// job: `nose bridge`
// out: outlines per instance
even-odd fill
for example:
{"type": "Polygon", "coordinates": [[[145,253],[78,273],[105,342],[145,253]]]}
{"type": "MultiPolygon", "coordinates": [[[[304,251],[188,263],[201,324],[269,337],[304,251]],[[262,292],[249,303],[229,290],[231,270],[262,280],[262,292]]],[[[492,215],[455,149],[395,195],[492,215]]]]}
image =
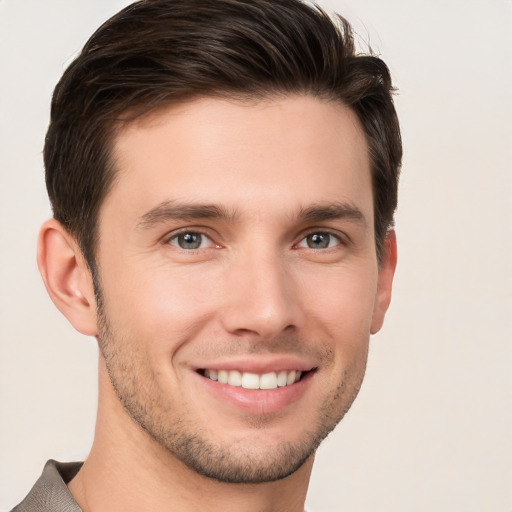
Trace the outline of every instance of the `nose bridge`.
{"type": "Polygon", "coordinates": [[[226,329],[231,332],[250,332],[255,333],[262,337],[269,338],[276,336],[288,328],[297,326],[298,320],[298,309],[297,298],[294,293],[294,287],[293,278],[284,256],[277,248],[261,243],[256,249],[253,245],[252,249],[239,254],[229,271],[228,285],[226,306],[223,312],[223,322],[226,329]]]}

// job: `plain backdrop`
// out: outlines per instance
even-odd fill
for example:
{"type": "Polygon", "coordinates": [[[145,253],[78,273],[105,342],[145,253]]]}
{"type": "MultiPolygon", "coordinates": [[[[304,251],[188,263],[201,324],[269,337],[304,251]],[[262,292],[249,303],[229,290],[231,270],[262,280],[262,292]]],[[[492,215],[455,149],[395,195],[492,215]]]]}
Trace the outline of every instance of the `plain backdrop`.
{"type": "MultiPolygon", "coordinates": [[[[508,0],[336,0],[320,2],[326,9],[339,11],[353,23],[362,41],[368,41],[390,66],[399,94],[396,100],[402,127],[405,152],[397,218],[399,261],[392,305],[383,331],[372,339],[366,381],[351,411],[319,450],[308,497],[309,505],[314,512],[455,512],[512,512],[512,3],[508,0]]],[[[49,300],[36,270],[35,251],[38,226],[50,213],[43,182],[42,145],[48,121],[51,92],[60,75],[96,27],[128,2],[119,0],[0,0],[0,510],[6,511],[23,498],[38,477],[46,459],[81,460],[87,455],[93,435],[96,401],[97,351],[94,340],[75,333],[49,300]]]]}

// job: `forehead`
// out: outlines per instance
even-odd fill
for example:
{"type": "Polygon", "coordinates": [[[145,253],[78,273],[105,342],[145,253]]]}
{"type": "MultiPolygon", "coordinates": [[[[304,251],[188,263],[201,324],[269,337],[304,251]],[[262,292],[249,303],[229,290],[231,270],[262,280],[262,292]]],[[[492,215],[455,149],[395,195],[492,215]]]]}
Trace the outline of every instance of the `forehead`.
{"type": "Polygon", "coordinates": [[[117,174],[114,185],[101,210],[124,209],[126,215],[141,215],[149,208],[166,201],[218,203],[234,211],[261,214],[263,208],[277,214],[320,202],[355,202],[372,217],[372,194],[367,142],[357,117],[349,108],[337,102],[319,100],[310,96],[283,96],[252,102],[233,101],[221,99],[203,98],[169,107],[130,123],[117,134],[114,145],[114,161],[117,174]]]}

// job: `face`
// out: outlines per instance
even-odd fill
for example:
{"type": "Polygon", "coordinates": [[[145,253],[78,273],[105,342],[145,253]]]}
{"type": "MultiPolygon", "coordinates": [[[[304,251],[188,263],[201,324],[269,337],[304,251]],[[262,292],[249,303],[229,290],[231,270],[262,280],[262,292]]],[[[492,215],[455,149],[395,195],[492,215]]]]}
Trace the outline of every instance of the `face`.
{"type": "Polygon", "coordinates": [[[370,331],[382,321],[378,307],[379,274],[374,241],[372,191],[366,140],[355,115],[342,105],[305,96],[289,96],[249,104],[206,98],[167,109],[130,125],[119,133],[114,149],[118,178],[101,208],[97,260],[101,290],[98,324],[100,345],[113,387],[130,418],[158,442],[165,455],[178,459],[200,474],[226,482],[259,482],[275,480],[291,474],[303,464],[349,408],[361,384],[365,368],[370,331]]]}

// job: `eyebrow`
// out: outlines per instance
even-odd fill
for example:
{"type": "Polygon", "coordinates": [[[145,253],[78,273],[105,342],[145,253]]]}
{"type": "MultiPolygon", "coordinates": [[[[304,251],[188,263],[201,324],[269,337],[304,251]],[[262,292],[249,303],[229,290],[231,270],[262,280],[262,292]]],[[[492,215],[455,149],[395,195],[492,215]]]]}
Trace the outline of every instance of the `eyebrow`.
{"type": "Polygon", "coordinates": [[[175,201],[164,201],[141,216],[137,223],[137,227],[141,229],[148,229],[158,224],[171,220],[213,219],[217,219],[233,221],[238,217],[236,213],[216,204],[204,204],[182,203],[175,201]]]}
{"type": "MultiPolygon", "coordinates": [[[[183,203],[176,201],[164,201],[141,216],[136,224],[139,229],[149,229],[159,224],[174,220],[212,219],[216,219],[235,222],[239,217],[236,211],[229,210],[221,205],[213,204],[205,204],[183,203]]],[[[367,223],[366,219],[361,210],[352,204],[341,202],[334,202],[336,203],[318,204],[301,208],[297,216],[299,221],[307,223],[331,220],[347,219],[359,222],[366,227],[367,223]]]]}
{"type": "Polygon", "coordinates": [[[299,219],[305,222],[319,222],[329,220],[336,220],[347,219],[361,223],[365,228],[367,225],[367,221],[362,211],[353,204],[342,202],[336,202],[334,203],[313,205],[306,208],[301,208],[299,215],[299,219]]]}

